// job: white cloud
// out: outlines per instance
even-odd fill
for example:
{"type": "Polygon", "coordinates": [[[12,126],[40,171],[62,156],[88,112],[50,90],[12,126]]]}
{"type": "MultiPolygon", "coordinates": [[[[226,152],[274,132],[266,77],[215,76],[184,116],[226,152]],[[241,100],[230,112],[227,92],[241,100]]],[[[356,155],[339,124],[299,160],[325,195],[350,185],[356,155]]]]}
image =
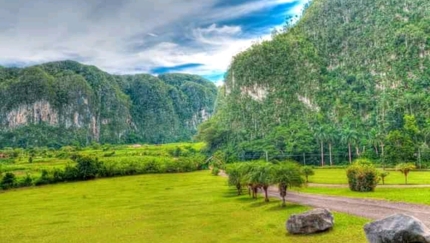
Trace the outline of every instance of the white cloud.
{"type": "MultiPolygon", "coordinates": [[[[241,24],[223,25],[216,24],[223,21],[235,19],[258,10],[266,9],[276,5],[294,1],[292,0],[265,0],[248,2],[235,6],[227,6],[214,10],[213,6],[220,0],[161,0],[155,1],[147,0],[137,1],[115,0],[77,0],[73,1],[61,0],[54,1],[46,0],[31,1],[21,0],[0,0],[1,7],[0,14],[0,63],[25,63],[29,64],[68,59],[72,59],[97,66],[106,71],[114,73],[127,73],[148,72],[155,67],[164,66],[174,66],[190,63],[199,63],[204,65],[182,71],[203,75],[219,74],[225,72],[233,56],[249,47],[258,39],[269,39],[270,35],[256,36],[244,35],[241,24]]],[[[301,12],[298,7],[290,10],[292,14],[301,12]]]]}

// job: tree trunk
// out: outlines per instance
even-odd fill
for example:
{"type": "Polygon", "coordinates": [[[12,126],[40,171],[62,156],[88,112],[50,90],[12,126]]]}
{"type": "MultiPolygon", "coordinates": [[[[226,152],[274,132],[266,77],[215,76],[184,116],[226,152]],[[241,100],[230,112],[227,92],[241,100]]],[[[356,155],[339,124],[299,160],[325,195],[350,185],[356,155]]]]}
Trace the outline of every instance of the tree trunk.
{"type": "Polygon", "coordinates": [[[280,195],[282,198],[282,207],[285,207],[286,205],[286,201],[287,189],[287,185],[283,184],[279,184],[279,189],[280,195]]]}
{"type": "Polygon", "coordinates": [[[242,186],[239,184],[236,185],[236,186],[238,193],[238,195],[241,195],[242,193],[242,186]]]}
{"type": "Polygon", "coordinates": [[[376,155],[379,156],[379,153],[377,145],[375,144],[374,146],[376,155]]]}
{"type": "Polygon", "coordinates": [[[263,186],[263,188],[265,195],[265,202],[269,202],[268,191],[268,186],[263,186]]]}
{"type": "Polygon", "coordinates": [[[329,152],[330,162],[330,166],[333,166],[332,155],[332,145],[333,144],[329,143],[329,152]]]}
{"type": "Polygon", "coordinates": [[[324,145],[322,140],[321,143],[321,166],[324,167],[324,145]]]}
{"type": "Polygon", "coordinates": [[[348,143],[348,147],[349,157],[349,162],[351,165],[352,161],[351,148],[351,143],[348,143]]]}

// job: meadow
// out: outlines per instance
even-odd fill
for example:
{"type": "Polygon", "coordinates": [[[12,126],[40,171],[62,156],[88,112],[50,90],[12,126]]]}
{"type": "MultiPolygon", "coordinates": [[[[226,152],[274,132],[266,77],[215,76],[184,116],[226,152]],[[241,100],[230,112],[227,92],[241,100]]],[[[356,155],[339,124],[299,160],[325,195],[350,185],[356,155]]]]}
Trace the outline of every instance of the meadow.
{"type": "MultiPolygon", "coordinates": [[[[318,169],[314,169],[315,175],[309,177],[309,183],[328,184],[348,184],[346,174],[346,169],[320,169],[316,168],[318,169]]],[[[418,171],[411,171],[408,176],[408,184],[413,185],[430,184],[430,171],[416,170],[418,171]]],[[[386,170],[390,173],[385,179],[385,185],[401,185],[405,183],[405,180],[403,174],[399,172],[392,169],[386,170]]],[[[381,171],[383,169],[378,169],[381,171]]]]}
{"type": "Polygon", "coordinates": [[[297,236],[286,234],[285,221],[291,214],[306,211],[307,207],[289,204],[283,209],[278,199],[272,199],[270,203],[264,203],[261,198],[255,200],[246,195],[236,197],[236,190],[228,187],[225,178],[210,175],[209,170],[189,173],[141,175],[44,186],[11,190],[0,193],[1,208],[0,235],[1,242],[149,242],[153,243],[200,242],[294,242],[301,243],[318,242],[322,243],[353,242],[359,243],[366,242],[362,227],[369,220],[335,212],[336,225],[333,230],[323,234],[308,236],[297,236]]]}

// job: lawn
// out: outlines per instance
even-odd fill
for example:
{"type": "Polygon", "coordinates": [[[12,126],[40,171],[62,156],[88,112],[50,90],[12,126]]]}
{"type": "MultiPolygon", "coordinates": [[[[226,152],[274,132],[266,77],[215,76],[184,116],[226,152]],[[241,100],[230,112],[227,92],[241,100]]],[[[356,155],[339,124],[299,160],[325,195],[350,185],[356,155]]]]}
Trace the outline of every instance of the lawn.
{"type": "Polygon", "coordinates": [[[301,192],[326,195],[339,196],[352,197],[363,198],[382,199],[390,201],[405,202],[413,203],[430,205],[430,188],[380,188],[376,187],[375,192],[354,192],[347,188],[334,188],[312,187],[308,187],[306,188],[302,188],[298,190],[293,188],[293,190],[301,192]]]}
{"type": "MultiPolygon", "coordinates": [[[[315,169],[315,175],[309,177],[309,183],[332,184],[347,184],[346,169],[315,169]]],[[[411,171],[408,177],[408,184],[430,184],[430,171],[411,171]]],[[[391,173],[385,179],[385,184],[392,185],[404,184],[404,175],[397,171],[388,171],[391,173]]]]}
{"type": "Polygon", "coordinates": [[[83,182],[53,185],[8,191],[0,193],[0,236],[1,242],[121,242],[146,242],[150,243],[203,242],[295,242],[299,243],[316,242],[322,243],[351,242],[366,242],[362,228],[368,220],[339,213],[335,214],[336,225],[334,230],[324,234],[309,236],[294,236],[286,234],[284,223],[290,214],[306,211],[308,208],[302,206],[289,204],[287,208],[281,208],[277,198],[266,204],[260,199],[256,201],[244,196],[236,197],[234,189],[226,187],[226,178],[212,176],[206,171],[186,174],[162,174],[124,177],[83,182]]]}

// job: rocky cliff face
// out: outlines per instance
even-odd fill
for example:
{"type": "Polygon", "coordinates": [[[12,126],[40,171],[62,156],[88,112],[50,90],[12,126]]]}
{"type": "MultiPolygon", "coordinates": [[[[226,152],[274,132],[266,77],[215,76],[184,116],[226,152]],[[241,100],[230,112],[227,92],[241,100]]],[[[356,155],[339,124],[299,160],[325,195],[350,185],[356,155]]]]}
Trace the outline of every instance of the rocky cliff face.
{"type": "Polygon", "coordinates": [[[67,61],[46,64],[22,69],[10,68],[0,68],[0,146],[29,146],[33,145],[42,146],[47,145],[58,146],[71,143],[84,145],[92,142],[113,143],[136,142],[156,143],[189,140],[196,130],[197,125],[210,117],[217,90],[213,84],[197,76],[176,74],[163,76],[176,80],[178,84],[171,85],[161,79],[148,75],[124,76],[110,75],[94,67],[82,65],[76,62],[67,61]],[[190,93],[184,92],[180,89],[187,85],[198,86],[196,90],[190,93]]]}

